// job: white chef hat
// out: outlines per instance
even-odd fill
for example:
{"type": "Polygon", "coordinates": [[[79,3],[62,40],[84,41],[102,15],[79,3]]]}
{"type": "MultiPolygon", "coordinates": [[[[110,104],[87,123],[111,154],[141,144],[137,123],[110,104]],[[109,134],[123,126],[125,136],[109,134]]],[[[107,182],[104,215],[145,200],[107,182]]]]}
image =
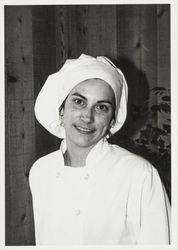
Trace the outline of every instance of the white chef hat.
{"type": "Polygon", "coordinates": [[[65,138],[65,132],[64,128],[61,124],[61,118],[59,114],[59,110],[64,101],[72,89],[79,83],[85,80],[96,78],[102,79],[110,85],[114,91],[116,108],[115,111],[115,122],[110,131],[111,135],[113,134],[121,128],[125,121],[127,113],[127,108],[128,90],[126,81],[124,76],[120,69],[119,69],[106,57],[101,56],[95,57],[90,56],[83,54],[77,59],[67,59],[62,68],[57,72],[49,76],[46,81],[38,95],[36,100],[35,107],[35,114],[37,119],[41,125],[54,135],[60,138],[65,138]]]}

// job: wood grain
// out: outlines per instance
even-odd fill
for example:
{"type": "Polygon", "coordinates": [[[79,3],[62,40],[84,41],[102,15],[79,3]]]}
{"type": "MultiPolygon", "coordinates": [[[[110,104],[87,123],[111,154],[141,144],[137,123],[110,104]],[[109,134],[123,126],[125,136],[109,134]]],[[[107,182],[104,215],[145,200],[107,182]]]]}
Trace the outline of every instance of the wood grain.
{"type": "Polygon", "coordinates": [[[5,16],[6,32],[5,36],[6,46],[6,118],[6,245],[19,245],[34,244],[34,240],[33,225],[31,196],[28,184],[28,173],[31,166],[34,161],[35,151],[35,145],[34,140],[35,132],[33,108],[34,101],[33,68],[32,30],[32,16],[31,7],[14,7],[5,7],[5,16]]]}
{"type": "MultiPolygon", "coordinates": [[[[111,5],[61,5],[5,6],[5,52],[6,80],[5,84],[6,106],[6,188],[6,245],[31,245],[35,244],[32,203],[28,180],[29,171],[34,161],[44,155],[59,148],[60,140],[47,132],[35,119],[33,110],[35,100],[48,75],[58,71],[67,58],[76,58],[82,53],[96,56],[101,55],[109,57],[124,73],[129,86],[128,118],[124,127],[120,132],[124,135],[134,137],[136,133],[146,122],[147,116],[138,119],[137,110],[133,110],[134,105],[149,109],[145,102],[149,99],[151,89],[156,86],[170,87],[170,5],[111,5]]],[[[159,124],[163,119],[159,116],[155,122],[159,124]]],[[[152,101],[157,102],[156,96],[152,101]]],[[[115,141],[119,140],[116,134],[115,141]]]]}

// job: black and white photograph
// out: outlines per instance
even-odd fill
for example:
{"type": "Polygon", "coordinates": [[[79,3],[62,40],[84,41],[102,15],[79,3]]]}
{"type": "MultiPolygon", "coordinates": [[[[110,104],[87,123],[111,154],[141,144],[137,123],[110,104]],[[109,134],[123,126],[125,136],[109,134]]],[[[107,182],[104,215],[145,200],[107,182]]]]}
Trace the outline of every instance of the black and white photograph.
{"type": "Polygon", "coordinates": [[[59,3],[53,4],[5,4],[3,8],[4,12],[4,95],[5,125],[4,208],[5,212],[4,223],[4,246],[52,246],[57,247],[66,246],[144,246],[169,246],[173,245],[172,214],[173,195],[172,188],[173,165],[172,160],[172,126],[171,29],[171,3],[102,3],[59,3]]]}

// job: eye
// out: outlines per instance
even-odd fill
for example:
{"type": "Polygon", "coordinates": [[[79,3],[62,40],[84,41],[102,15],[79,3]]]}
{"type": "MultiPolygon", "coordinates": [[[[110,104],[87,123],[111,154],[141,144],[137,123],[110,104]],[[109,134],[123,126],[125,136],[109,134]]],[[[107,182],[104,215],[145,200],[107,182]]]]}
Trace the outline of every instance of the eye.
{"type": "Polygon", "coordinates": [[[73,100],[76,105],[83,106],[85,104],[83,100],[79,98],[77,98],[73,99],[73,100]]]}
{"type": "Polygon", "coordinates": [[[100,112],[107,112],[109,108],[107,107],[109,106],[102,104],[100,104],[96,106],[96,110],[100,112]]]}

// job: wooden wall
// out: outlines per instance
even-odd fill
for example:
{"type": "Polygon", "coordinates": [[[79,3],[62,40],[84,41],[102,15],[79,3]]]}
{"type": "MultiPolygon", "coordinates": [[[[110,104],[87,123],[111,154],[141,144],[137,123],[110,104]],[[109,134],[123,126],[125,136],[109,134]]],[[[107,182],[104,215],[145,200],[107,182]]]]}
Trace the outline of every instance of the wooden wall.
{"type": "MultiPolygon", "coordinates": [[[[169,35],[170,15],[170,5],[75,5],[61,6],[5,6],[5,15],[6,73],[6,91],[6,245],[31,245],[35,244],[31,196],[28,183],[28,173],[33,162],[38,158],[59,147],[59,140],[44,130],[35,120],[33,111],[34,101],[47,76],[59,69],[67,58],[74,58],[83,53],[95,56],[102,55],[108,56],[116,65],[122,69],[126,77],[130,89],[128,113],[132,115],[131,104],[143,104],[150,94],[150,89],[158,85],[169,87],[170,83],[170,39],[169,35]]],[[[143,126],[146,117],[140,120],[136,120],[130,115],[122,132],[133,137],[137,130],[143,126]]]]}
{"type": "Polygon", "coordinates": [[[12,7],[6,8],[5,19],[6,31],[5,35],[6,43],[6,82],[5,86],[6,92],[6,173],[6,242],[9,245],[15,245],[22,244],[27,245],[34,242],[33,229],[33,219],[32,214],[31,199],[28,182],[28,178],[29,170],[35,158],[35,127],[33,111],[34,99],[33,61],[32,34],[32,14],[31,7],[12,7]]]}

